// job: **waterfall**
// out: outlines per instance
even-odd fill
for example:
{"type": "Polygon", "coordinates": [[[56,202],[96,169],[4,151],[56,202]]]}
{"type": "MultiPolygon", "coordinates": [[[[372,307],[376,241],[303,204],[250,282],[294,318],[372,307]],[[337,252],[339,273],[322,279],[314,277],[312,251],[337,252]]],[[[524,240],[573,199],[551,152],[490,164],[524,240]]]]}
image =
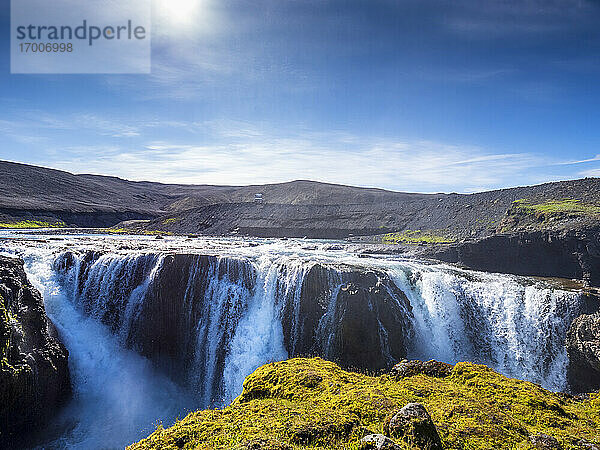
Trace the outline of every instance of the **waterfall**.
{"type": "Polygon", "coordinates": [[[163,295],[164,283],[175,276],[184,282],[168,301],[174,303],[185,329],[179,338],[182,358],[180,366],[186,373],[180,378],[196,396],[199,406],[206,407],[225,404],[240,393],[243,379],[256,368],[268,361],[286,359],[289,355],[283,343],[283,333],[280,319],[281,299],[298,290],[302,283],[301,267],[291,271],[269,258],[263,258],[255,263],[243,259],[195,256],[190,255],[175,275],[171,267],[163,269],[165,254],[76,254],[69,252],[57,256],[54,266],[65,291],[72,293],[72,302],[88,315],[105,324],[120,338],[122,344],[152,356],[143,341],[145,335],[144,324],[148,314],[145,309],[163,295]]]}
{"type": "Polygon", "coordinates": [[[263,363],[300,355],[317,355],[352,366],[370,369],[386,366],[401,358],[435,359],[451,363],[465,360],[486,364],[506,375],[536,382],[552,390],[566,390],[567,357],[563,342],[571,322],[581,311],[581,296],[543,280],[462,270],[445,265],[390,258],[359,258],[349,253],[315,248],[297,250],[270,242],[258,247],[234,247],[211,254],[161,251],[91,251],[89,247],[11,246],[0,249],[24,258],[29,279],[43,292],[47,310],[70,353],[75,399],[60,419],[71,431],[60,438],[70,446],[85,448],[103,440],[102,447],[117,447],[151,432],[157,418],[169,423],[189,409],[223,406],[240,393],[244,378],[263,363]],[[355,333],[361,338],[350,343],[355,333]]]}
{"type": "MultiPolygon", "coordinates": [[[[101,448],[121,448],[146,436],[154,430],[155,424],[164,421],[165,425],[171,424],[176,417],[183,417],[193,406],[193,401],[187,393],[153,367],[149,361],[133,351],[125,349],[118,336],[92,316],[84,313],[73,301],[73,291],[64,288],[74,285],[65,285],[63,276],[53,269],[53,255],[46,252],[27,252],[23,257],[30,282],[41,291],[44,297],[47,314],[56,326],[63,342],[69,350],[69,365],[73,387],[73,400],[54,420],[37,443],[42,448],[61,448],[78,449],[101,448]]],[[[69,275],[77,274],[74,269],[69,275]]]]}
{"type": "Polygon", "coordinates": [[[536,382],[550,389],[558,391],[567,389],[566,372],[568,361],[564,343],[565,337],[572,320],[581,313],[581,296],[577,293],[550,287],[547,282],[528,280],[516,276],[478,273],[470,271],[452,270],[447,267],[404,264],[389,270],[396,284],[407,294],[411,303],[418,340],[411,350],[411,356],[417,359],[435,359],[451,363],[462,361],[471,361],[485,364],[508,376],[536,382]]]}

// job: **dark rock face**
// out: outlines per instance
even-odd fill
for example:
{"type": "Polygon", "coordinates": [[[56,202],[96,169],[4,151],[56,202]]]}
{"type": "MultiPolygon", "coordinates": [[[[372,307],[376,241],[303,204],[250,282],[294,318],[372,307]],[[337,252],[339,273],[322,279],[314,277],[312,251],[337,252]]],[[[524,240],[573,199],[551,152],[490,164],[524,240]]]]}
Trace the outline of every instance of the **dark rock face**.
{"type": "Polygon", "coordinates": [[[583,315],[574,320],[568,332],[566,342],[567,352],[569,357],[568,378],[572,390],[578,392],[589,392],[600,388],[600,312],[589,315],[583,315]]]}
{"type": "Polygon", "coordinates": [[[543,276],[581,279],[592,286],[600,286],[600,230],[592,229],[584,231],[551,232],[547,231],[525,232],[495,235],[480,240],[458,244],[431,254],[432,257],[448,262],[458,263],[476,270],[531,276],[543,276]]]}
{"type": "MultiPolygon", "coordinates": [[[[236,325],[247,306],[243,301],[250,297],[256,280],[256,274],[253,267],[245,261],[234,259],[220,259],[210,256],[194,256],[178,254],[167,256],[163,262],[160,270],[146,296],[138,317],[133,323],[128,339],[131,346],[163,367],[176,379],[181,379],[184,373],[188,372],[193,364],[206,364],[211,357],[215,359],[217,373],[222,373],[229,343],[236,329],[236,325]],[[240,291],[232,292],[225,303],[217,306],[211,302],[214,281],[234,284],[240,291]],[[200,320],[207,322],[218,322],[218,334],[209,337],[210,327],[206,327],[200,336],[194,334],[200,320]],[[218,350],[215,355],[209,355],[207,349],[195,345],[198,340],[206,340],[218,339],[217,343],[211,342],[218,350]],[[194,350],[203,353],[194,355],[194,350]]],[[[213,389],[217,389],[219,379],[215,377],[213,389]]],[[[193,370],[204,370],[201,366],[193,370]]]]}
{"type": "Polygon", "coordinates": [[[428,376],[441,378],[449,376],[452,372],[453,366],[449,364],[432,360],[425,362],[417,360],[403,360],[391,369],[390,374],[398,378],[403,378],[421,374],[428,376]]]}
{"type": "Polygon", "coordinates": [[[424,406],[418,403],[409,403],[397,412],[384,427],[387,434],[393,437],[401,439],[408,444],[410,444],[420,449],[435,450],[442,450],[443,446],[435,425],[424,406]]]}
{"type": "Polygon", "coordinates": [[[289,300],[283,311],[283,325],[284,335],[290,356],[316,355],[325,357],[347,368],[357,368],[375,370],[388,368],[406,355],[407,345],[413,333],[410,317],[411,312],[410,305],[404,293],[383,272],[347,270],[315,264],[304,278],[301,289],[298,314],[293,316],[293,303],[289,300]]]}
{"type": "Polygon", "coordinates": [[[21,260],[0,256],[0,428],[0,447],[11,441],[23,431],[31,432],[33,428],[56,413],[57,408],[70,396],[70,380],[68,366],[68,352],[58,339],[56,329],[46,316],[42,298],[39,292],[28,283],[21,260]]]}

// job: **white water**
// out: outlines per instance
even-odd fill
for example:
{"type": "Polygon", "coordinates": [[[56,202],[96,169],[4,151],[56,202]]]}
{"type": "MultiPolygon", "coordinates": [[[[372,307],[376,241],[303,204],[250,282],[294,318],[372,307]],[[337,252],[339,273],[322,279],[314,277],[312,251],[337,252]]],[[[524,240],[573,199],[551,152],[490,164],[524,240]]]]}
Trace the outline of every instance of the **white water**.
{"type": "Polygon", "coordinates": [[[412,307],[418,342],[411,356],[417,359],[434,359],[451,363],[462,361],[474,361],[488,365],[506,375],[539,383],[549,389],[558,391],[567,389],[566,372],[568,360],[564,346],[564,339],[571,322],[580,312],[580,297],[577,293],[554,289],[539,281],[525,284],[523,278],[506,275],[489,274],[452,270],[440,270],[438,266],[428,267],[404,265],[389,270],[397,284],[409,298],[412,307]]]}
{"type": "MultiPolygon", "coordinates": [[[[94,237],[87,240],[71,237],[64,243],[22,244],[17,241],[5,247],[10,253],[18,252],[26,261],[26,269],[31,280],[44,294],[48,314],[58,328],[69,351],[75,398],[59,420],[76,425],[55,443],[71,448],[116,448],[147,435],[158,418],[168,423],[189,408],[194,409],[227,403],[240,393],[244,378],[263,363],[289,357],[284,344],[281,317],[284,299],[292,299],[294,320],[290,348],[295,350],[302,282],[310,267],[318,262],[376,269],[387,273],[408,298],[412,312],[411,320],[416,334],[408,356],[421,359],[435,359],[452,363],[467,360],[486,364],[507,375],[536,382],[554,390],[565,390],[567,357],[563,342],[570,322],[579,312],[580,295],[552,287],[546,282],[512,276],[480,273],[396,258],[359,258],[351,252],[331,247],[329,243],[308,243],[297,241],[258,240],[255,247],[246,247],[242,241],[221,239],[186,241],[174,238],[163,241],[121,239],[135,250],[115,251],[119,241],[115,238],[94,237]],[[165,253],[174,252],[213,254],[219,257],[206,273],[196,265],[191,265],[182,298],[172,300],[182,302],[190,324],[189,354],[193,356],[187,380],[193,393],[184,392],[152,367],[148,361],[125,347],[148,290],[162,267],[165,253]],[[65,250],[83,250],[95,248],[108,252],[92,263],[82,286],[78,277],[80,259],[76,257],[74,267],[60,277],[52,269],[53,260],[65,250]],[[222,267],[237,260],[248,262],[255,272],[254,286],[249,287],[222,267]],[[225,345],[226,355],[219,364],[218,357],[225,345]],[[192,312],[199,307],[202,313],[195,317],[192,312]],[[111,324],[111,331],[100,320],[111,324]]],[[[329,281],[329,310],[320,320],[318,336],[328,346],[341,278],[334,276],[329,281]]]]}
{"type": "Polygon", "coordinates": [[[31,252],[24,258],[29,279],[44,295],[47,314],[56,326],[63,342],[69,351],[69,361],[73,390],[73,399],[49,427],[55,430],[61,430],[62,434],[55,439],[42,444],[42,448],[97,449],[121,448],[150,434],[161,420],[170,425],[177,416],[183,417],[192,406],[191,398],[167,378],[153,369],[149,361],[132,351],[123,348],[117,336],[113,335],[106,327],[93,318],[82,314],[69,299],[69,294],[63,290],[52,268],[52,260],[46,252],[37,253],[31,252]]]}

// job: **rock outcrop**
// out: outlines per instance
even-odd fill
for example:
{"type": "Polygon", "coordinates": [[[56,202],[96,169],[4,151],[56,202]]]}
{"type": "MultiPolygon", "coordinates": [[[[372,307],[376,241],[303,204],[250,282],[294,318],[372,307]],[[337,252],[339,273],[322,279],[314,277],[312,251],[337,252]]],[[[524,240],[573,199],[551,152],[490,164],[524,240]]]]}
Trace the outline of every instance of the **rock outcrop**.
{"type": "Polygon", "coordinates": [[[593,314],[589,314],[583,315],[574,320],[569,330],[566,343],[567,351],[569,358],[568,377],[571,389],[577,392],[591,392],[589,391],[600,389],[600,312],[593,314]]]}
{"type": "Polygon", "coordinates": [[[476,270],[531,276],[542,276],[584,280],[590,286],[600,286],[600,229],[591,229],[584,231],[540,231],[499,234],[477,240],[460,243],[438,250],[430,249],[423,252],[428,256],[447,262],[460,264],[476,270]]]}
{"type": "Polygon", "coordinates": [[[371,434],[361,438],[359,450],[402,450],[402,447],[396,444],[389,438],[384,435],[380,434],[371,434]]]}
{"type": "Polygon", "coordinates": [[[449,376],[452,372],[453,365],[433,360],[428,361],[412,360],[403,360],[391,369],[390,374],[398,378],[403,378],[421,374],[431,377],[443,378],[449,376]]]}
{"type": "Polygon", "coordinates": [[[57,409],[70,395],[70,380],[68,366],[68,352],[58,339],[56,330],[46,315],[41,295],[27,280],[23,267],[23,262],[17,259],[0,256],[0,447],[11,441],[23,430],[30,430],[55,413],[57,409]]]}
{"type": "Polygon", "coordinates": [[[537,433],[537,434],[530,436],[530,442],[536,449],[545,450],[563,450],[563,448],[559,441],[555,438],[546,434],[542,433],[537,433]]]}
{"type": "Polygon", "coordinates": [[[283,331],[290,356],[319,355],[338,363],[343,367],[376,370],[388,368],[405,356],[408,343],[413,333],[410,317],[410,305],[404,293],[392,282],[387,274],[374,270],[364,271],[342,266],[314,265],[303,279],[298,306],[290,297],[283,310],[283,331]]]}

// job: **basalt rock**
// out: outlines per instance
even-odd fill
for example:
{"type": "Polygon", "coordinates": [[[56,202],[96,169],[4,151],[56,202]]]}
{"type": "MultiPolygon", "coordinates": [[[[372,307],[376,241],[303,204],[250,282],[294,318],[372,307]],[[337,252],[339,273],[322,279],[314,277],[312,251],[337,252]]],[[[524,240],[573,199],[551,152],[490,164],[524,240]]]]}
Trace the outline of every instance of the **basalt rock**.
{"type": "Polygon", "coordinates": [[[371,434],[361,438],[359,450],[401,450],[402,448],[389,438],[381,434],[371,434]]]}
{"type": "MultiPolygon", "coordinates": [[[[221,373],[225,363],[228,345],[235,331],[235,327],[247,306],[240,299],[249,298],[256,281],[256,274],[253,266],[246,261],[233,258],[217,258],[212,256],[178,254],[166,256],[147,293],[137,318],[132,324],[128,337],[129,345],[162,367],[176,380],[182,380],[195,362],[206,361],[208,357],[193,353],[194,349],[205,352],[204,348],[198,349],[193,340],[199,338],[194,333],[199,322],[220,321],[219,330],[223,332],[217,336],[208,336],[210,326],[200,338],[207,339],[219,339],[216,354],[212,356],[216,361],[216,372],[221,373]],[[240,297],[231,295],[218,312],[210,300],[215,280],[219,280],[224,284],[231,283],[244,292],[240,297]]],[[[214,380],[214,389],[218,389],[219,377],[214,380]]]]}
{"type": "Polygon", "coordinates": [[[0,256],[0,447],[9,446],[24,431],[30,431],[56,413],[58,407],[66,401],[71,393],[67,350],[60,342],[55,328],[46,315],[41,295],[27,280],[21,260],[0,256]]]}
{"type": "Polygon", "coordinates": [[[390,374],[398,378],[408,377],[420,374],[432,377],[442,378],[451,375],[453,366],[449,364],[432,360],[424,362],[417,360],[403,360],[391,369],[390,374]]]}
{"type": "Polygon", "coordinates": [[[279,273],[271,283],[249,259],[188,254],[121,256],[88,252],[78,257],[66,252],[55,264],[55,269],[64,276],[76,281],[77,300],[87,313],[100,318],[115,333],[126,339],[126,344],[151,360],[175,379],[184,382],[192,371],[212,383],[211,396],[219,391],[230,345],[240,322],[251,306],[265,295],[270,295],[283,331],[283,343],[288,356],[318,355],[337,362],[344,367],[374,370],[388,368],[406,356],[407,347],[413,334],[410,305],[406,297],[385,272],[340,265],[316,264],[296,274],[286,265],[274,267],[279,273]]]}
{"type": "Polygon", "coordinates": [[[397,412],[384,427],[386,433],[393,437],[401,439],[408,444],[412,445],[417,448],[427,450],[442,450],[443,448],[440,437],[432,420],[424,406],[418,403],[409,403],[397,412]]]}
{"type": "Polygon", "coordinates": [[[544,450],[562,450],[563,448],[556,438],[543,433],[538,433],[530,437],[530,441],[534,448],[544,450]]]}
{"type": "Polygon", "coordinates": [[[576,392],[589,392],[600,388],[600,311],[599,313],[582,315],[574,320],[568,332],[566,342],[567,352],[569,357],[568,376],[569,382],[572,390],[576,392]]]}
{"type": "Polygon", "coordinates": [[[437,251],[429,251],[429,256],[448,262],[461,264],[476,270],[534,276],[558,277],[583,280],[591,286],[600,286],[600,230],[592,228],[581,231],[574,230],[562,231],[525,231],[494,235],[479,240],[463,242],[437,251]]]}
{"type": "Polygon", "coordinates": [[[311,355],[323,356],[347,368],[378,370],[390,367],[405,356],[408,343],[413,333],[410,317],[410,305],[405,295],[390,279],[387,274],[373,270],[364,271],[342,267],[314,265],[304,278],[297,313],[294,318],[293,309],[294,304],[290,298],[284,310],[283,329],[290,356],[311,355]]]}

